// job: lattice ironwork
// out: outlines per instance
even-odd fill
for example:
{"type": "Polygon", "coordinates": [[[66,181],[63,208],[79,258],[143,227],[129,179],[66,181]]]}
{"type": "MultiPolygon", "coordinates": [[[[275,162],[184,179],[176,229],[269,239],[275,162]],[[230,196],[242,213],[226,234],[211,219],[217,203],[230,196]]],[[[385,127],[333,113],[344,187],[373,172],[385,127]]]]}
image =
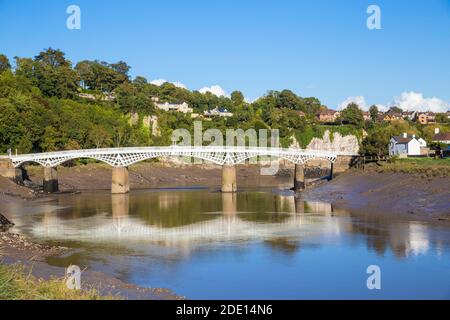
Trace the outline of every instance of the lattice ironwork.
{"type": "Polygon", "coordinates": [[[82,158],[89,158],[104,162],[112,166],[119,167],[125,167],[149,159],[161,157],[193,157],[214,163],[220,165],[226,164],[231,165],[242,163],[248,159],[256,157],[269,157],[282,158],[296,164],[305,163],[312,159],[325,159],[331,162],[335,162],[338,155],[353,156],[350,154],[340,154],[316,150],[289,149],[275,148],[218,147],[187,147],[172,146],[168,147],[117,148],[66,151],[35,154],[13,155],[9,157],[16,168],[26,163],[34,162],[46,167],[55,167],[70,160],[82,158]]]}

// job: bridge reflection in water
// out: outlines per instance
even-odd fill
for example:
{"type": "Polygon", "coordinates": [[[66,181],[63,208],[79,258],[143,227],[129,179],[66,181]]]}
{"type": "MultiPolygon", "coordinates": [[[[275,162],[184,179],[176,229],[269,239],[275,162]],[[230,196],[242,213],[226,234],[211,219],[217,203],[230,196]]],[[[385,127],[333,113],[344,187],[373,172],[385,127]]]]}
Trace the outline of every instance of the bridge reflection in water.
{"type": "Polygon", "coordinates": [[[272,194],[267,200],[263,193],[209,193],[210,199],[199,205],[185,200],[198,191],[188,192],[160,192],[145,205],[139,201],[132,201],[129,194],[112,194],[110,212],[90,200],[75,205],[81,216],[77,215],[71,217],[60,212],[47,212],[41,222],[34,224],[32,230],[35,236],[57,239],[96,241],[109,241],[130,239],[162,243],[172,245],[209,241],[264,239],[276,236],[305,236],[326,230],[339,230],[338,226],[330,220],[329,223],[318,223],[319,216],[331,216],[332,209],[330,204],[298,200],[293,194],[286,195],[272,194]],[[246,202],[261,202],[260,207],[265,208],[265,203],[274,200],[268,211],[247,207],[246,202]],[[318,226],[311,227],[314,223],[318,226]]]}
{"type": "Polygon", "coordinates": [[[281,192],[253,191],[232,194],[213,192],[207,190],[195,191],[178,190],[168,191],[145,191],[128,194],[109,195],[105,194],[58,197],[60,210],[48,210],[40,220],[33,223],[30,230],[34,237],[52,240],[115,244],[132,247],[137,243],[161,246],[190,251],[199,246],[215,243],[245,242],[259,240],[276,248],[281,244],[291,243],[320,242],[329,241],[338,244],[350,236],[355,237],[362,236],[368,248],[382,255],[390,248],[397,257],[426,253],[432,246],[439,247],[439,243],[432,244],[426,227],[416,222],[397,221],[383,217],[377,217],[351,214],[342,210],[337,210],[327,203],[304,201],[290,192],[281,192]]]}

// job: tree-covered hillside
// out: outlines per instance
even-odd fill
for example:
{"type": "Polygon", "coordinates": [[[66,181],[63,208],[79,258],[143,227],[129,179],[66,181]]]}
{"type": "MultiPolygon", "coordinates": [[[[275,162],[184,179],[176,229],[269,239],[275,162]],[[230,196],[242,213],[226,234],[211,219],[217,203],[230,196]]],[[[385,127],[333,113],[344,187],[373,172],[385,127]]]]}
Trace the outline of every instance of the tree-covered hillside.
{"type": "Polygon", "coordinates": [[[180,88],[171,83],[165,83],[159,86],[150,83],[143,77],[130,78],[129,73],[131,67],[125,62],[110,63],[96,60],[78,62],[75,66],[62,51],[50,48],[41,52],[33,58],[16,57],[12,64],[5,55],[0,55],[0,153],[5,153],[8,149],[17,150],[21,153],[122,146],[136,146],[169,145],[172,131],[183,127],[193,132],[193,119],[190,114],[163,111],[155,107],[154,101],[176,103],[186,102],[198,114],[217,107],[226,109],[234,114],[230,118],[216,117],[203,122],[203,129],[218,128],[225,134],[226,128],[257,129],[279,129],[282,146],[288,146],[291,142],[291,137],[295,137],[302,147],[306,147],[313,137],[322,137],[325,130],[355,135],[362,140],[364,127],[369,133],[370,139],[363,142],[364,150],[371,153],[383,152],[388,134],[398,134],[400,130],[422,131],[413,124],[405,124],[410,127],[391,127],[387,129],[372,121],[364,121],[362,113],[358,106],[350,105],[342,114],[338,124],[331,126],[322,126],[316,118],[318,111],[326,109],[317,98],[296,96],[291,90],[268,91],[266,95],[251,103],[246,102],[241,91],[234,91],[227,97],[180,88]],[[143,120],[150,115],[158,121],[159,134],[153,134],[143,120]],[[138,115],[137,121],[130,121],[130,115],[138,115]]]}

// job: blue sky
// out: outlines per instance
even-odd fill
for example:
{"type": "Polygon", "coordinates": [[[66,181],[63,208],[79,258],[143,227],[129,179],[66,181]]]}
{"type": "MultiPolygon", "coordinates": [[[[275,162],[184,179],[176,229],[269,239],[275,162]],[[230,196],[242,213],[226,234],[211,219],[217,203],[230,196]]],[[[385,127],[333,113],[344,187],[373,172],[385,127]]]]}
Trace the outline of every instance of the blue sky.
{"type": "Polygon", "coordinates": [[[33,56],[46,47],[61,48],[74,63],[84,59],[97,59],[112,62],[125,59],[132,67],[131,76],[142,75],[150,80],[161,79],[180,82],[192,90],[219,84],[227,93],[239,88],[250,101],[262,95],[269,89],[290,89],[302,96],[316,96],[326,105],[336,108],[350,96],[362,104],[389,104],[397,97],[396,102],[401,105],[414,104],[417,109],[424,105],[434,108],[447,108],[450,102],[450,0],[324,0],[320,1],[278,0],[230,0],[226,1],[184,0],[147,1],[23,0],[0,0],[0,51],[11,58],[15,56],[33,56]],[[81,9],[81,30],[67,30],[66,25],[66,7],[76,3],[81,9]],[[366,28],[367,8],[371,4],[377,4],[381,9],[382,30],[370,30],[366,28]]]}

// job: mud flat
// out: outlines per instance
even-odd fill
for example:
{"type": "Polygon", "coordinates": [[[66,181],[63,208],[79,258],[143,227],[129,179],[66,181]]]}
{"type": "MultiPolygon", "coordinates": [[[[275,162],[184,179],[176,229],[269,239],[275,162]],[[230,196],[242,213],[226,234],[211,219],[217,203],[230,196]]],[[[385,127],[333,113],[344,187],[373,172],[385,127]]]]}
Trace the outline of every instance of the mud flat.
{"type": "Polygon", "coordinates": [[[321,184],[309,189],[300,195],[306,199],[328,202],[332,203],[334,208],[341,208],[362,214],[371,215],[385,215],[399,217],[403,217],[407,219],[433,222],[450,225],[450,177],[428,177],[423,175],[402,173],[351,170],[333,179],[331,182],[321,184]]]}
{"type": "MultiPolygon", "coordinates": [[[[131,190],[152,188],[198,186],[220,187],[221,183],[221,167],[214,165],[197,165],[193,164],[183,165],[176,165],[161,163],[139,163],[129,168],[131,190]]],[[[112,171],[110,166],[103,164],[90,164],[71,167],[58,167],[58,175],[60,190],[64,192],[94,190],[107,190],[111,188],[111,179],[112,171]]],[[[282,168],[276,176],[265,176],[260,174],[260,167],[255,165],[239,165],[237,169],[238,187],[253,186],[275,186],[285,182],[292,182],[290,178],[293,177],[289,169],[282,168]]],[[[37,184],[41,184],[43,172],[42,167],[38,166],[31,166],[27,168],[31,180],[37,184]]]]}
{"type": "MultiPolygon", "coordinates": [[[[62,280],[65,276],[65,268],[50,265],[45,262],[45,257],[57,256],[62,257],[73,253],[71,249],[65,247],[50,245],[44,245],[33,242],[21,235],[8,232],[0,232],[0,246],[1,250],[0,263],[7,265],[13,265],[18,264],[23,267],[26,273],[30,272],[34,276],[40,279],[48,280],[56,278],[62,280]]],[[[184,297],[179,296],[167,289],[163,288],[144,288],[124,282],[103,273],[92,270],[82,270],[82,289],[88,290],[94,288],[102,295],[116,297],[120,299],[147,300],[175,300],[184,299],[184,297]]]]}

